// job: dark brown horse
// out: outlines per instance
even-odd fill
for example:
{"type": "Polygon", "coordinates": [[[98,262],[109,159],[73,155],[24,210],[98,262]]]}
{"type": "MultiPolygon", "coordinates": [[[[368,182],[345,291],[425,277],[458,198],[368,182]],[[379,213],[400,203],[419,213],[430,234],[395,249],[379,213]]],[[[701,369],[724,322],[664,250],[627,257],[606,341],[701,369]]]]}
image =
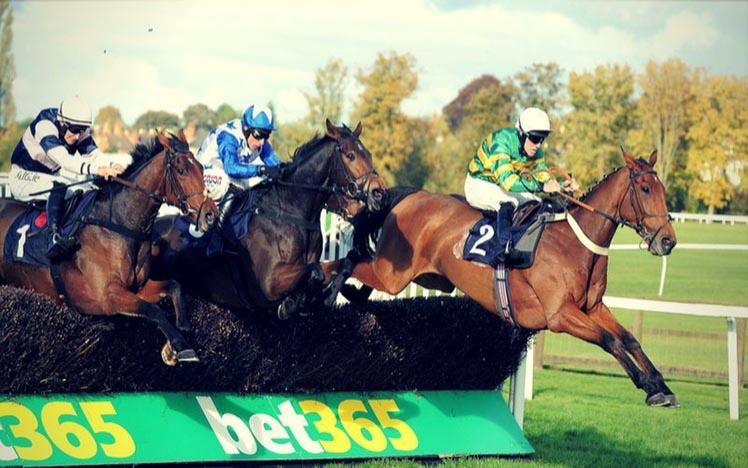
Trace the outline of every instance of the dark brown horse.
{"type": "MultiPolygon", "coordinates": [[[[179,207],[203,230],[208,230],[217,215],[216,203],[205,195],[202,167],[190,151],[182,132],[178,137],[168,137],[160,133],[151,143],[138,145],[132,152],[134,162],[116,182],[107,183],[99,190],[88,218],[78,234],[80,248],[70,259],[59,263],[59,269],[68,304],[87,314],[96,315],[122,314],[147,318],[155,322],[168,341],[161,353],[166,363],[197,360],[197,356],[179,332],[166,318],[164,313],[155,303],[168,292],[163,289],[168,284],[149,282],[151,254],[150,232],[162,201],[179,207]]],[[[0,279],[9,284],[35,290],[51,297],[58,303],[62,303],[49,268],[11,262],[3,258],[0,250],[0,279]]],[[[0,199],[0,246],[4,243],[9,228],[13,220],[27,208],[27,204],[11,199],[0,199]]]]}
{"type": "MultiPolygon", "coordinates": [[[[385,184],[373,167],[371,156],[359,139],[361,123],[352,131],[346,126],[337,127],[328,121],[326,135],[317,136],[296,150],[291,163],[283,166],[283,174],[278,180],[253,188],[255,215],[249,219],[246,236],[239,241],[238,252],[230,252],[210,259],[191,249],[188,236],[175,227],[176,217],[158,219],[154,233],[156,237],[155,278],[177,278],[186,293],[199,296],[219,304],[245,309],[277,307],[282,300],[294,292],[300,293],[281,307],[278,314],[285,318],[310,297],[317,297],[324,277],[319,264],[322,246],[319,217],[324,206],[349,219],[365,207],[377,211],[384,195],[385,184]]],[[[250,194],[246,191],[238,196],[240,200],[250,194]]],[[[236,201],[232,208],[236,208],[242,202],[236,201]]]]}
{"type": "MultiPolygon", "coordinates": [[[[509,282],[516,324],[527,329],[563,332],[597,345],[615,357],[626,371],[636,386],[646,392],[648,405],[677,406],[677,400],[635,338],[616,319],[602,300],[607,284],[608,257],[594,253],[582,244],[568,222],[556,222],[547,226],[540,241],[533,266],[527,269],[510,271],[509,282]]],[[[372,288],[395,295],[412,282],[449,292],[456,287],[491,312],[497,313],[497,300],[494,290],[492,269],[484,265],[462,260],[462,250],[468,231],[482,215],[458,198],[418,191],[401,199],[384,218],[375,256],[354,266],[352,276],[363,283],[366,297],[372,288]]],[[[626,224],[636,229],[654,255],[668,255],[676,243],[675,234],[669,219],[665,199],[665,189],[652,168],[657,159],[654,151],[647,162],[624,152],[625,165],[612,173],[590,190],[584,201],[598,211],[592,212],[575,207],[568,210],[587,237],[599,246],[608,247],[619,224],[626,224]]],[[[328,279],[344,269],[345,260],[322,265],[328,279]]],[[[390,198],[396,199],[396,189],[391,189],[390,198]]]]}

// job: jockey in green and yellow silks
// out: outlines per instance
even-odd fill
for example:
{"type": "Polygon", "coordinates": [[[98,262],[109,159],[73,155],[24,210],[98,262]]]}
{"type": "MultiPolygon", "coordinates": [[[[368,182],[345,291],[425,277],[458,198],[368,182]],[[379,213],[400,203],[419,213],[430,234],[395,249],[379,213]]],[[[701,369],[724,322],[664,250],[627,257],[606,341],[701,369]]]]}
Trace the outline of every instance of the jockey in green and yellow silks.
{"type": "MultiPolygon", "coordinates": [[[[465,183],[465,196],[470,205],[483,211],[498,211],[497,225],[498,229],[497,237],[502,248],[514,209],[521,204],[538,199],[535,193],[543,191],[550,193],[559,191],[563,188],[550,173],[540,148],[543,142],[551,133],[550,121],[547,114],[539,108],[528,108],[522,111],[514,128],[499,129],[486,137],[477,149],[468,166],[468,172],[465,183]]],[[[573,189],[577,182],[570,180],[565,182],[563,190],[573,189]]]]}

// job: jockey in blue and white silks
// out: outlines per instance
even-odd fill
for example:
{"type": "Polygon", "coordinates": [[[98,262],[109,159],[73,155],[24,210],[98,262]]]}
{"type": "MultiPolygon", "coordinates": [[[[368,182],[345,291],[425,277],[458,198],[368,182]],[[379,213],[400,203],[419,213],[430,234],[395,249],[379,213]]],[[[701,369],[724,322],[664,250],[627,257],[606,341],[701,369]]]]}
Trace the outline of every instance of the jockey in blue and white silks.
{"type": "Polygon", "coordinates": [[[230,121],[214,129],[202,143],[196,156],[206,170],[206,185],[212,198],[218,200],[222,198],[230,184],[217,182],[225,175],[230,183],[242,188],[249,188],[255,186],[267,177],[272,177],[277,174],[280,161],[268,139],[273,129],[273,116],[271,110],[264,106],[250,105],[241,117],[230,121]]]}
{"type": "Polygon", "coordinates": [[[11,156],[10,190],[13,197],[20,200],[47,199],[47,215],[52,232],[50,248],[48,255],[52,261],[59,261],[67,257],[75,247],[75,239],[61,239],[59,232],[65,197],[67,190],[65,184],[77,181],[80,177],[97,175],[108,178],[120,175],[133,160],[127,155],[106,155],[98,149],[91,131],[92,120],[90,106],[77,95],[63,101],[58,108],[49,108],[42,110],[25,131],[11,156]],[[41,191],[48,191],[37,195],[31,195],[41,191]]]}

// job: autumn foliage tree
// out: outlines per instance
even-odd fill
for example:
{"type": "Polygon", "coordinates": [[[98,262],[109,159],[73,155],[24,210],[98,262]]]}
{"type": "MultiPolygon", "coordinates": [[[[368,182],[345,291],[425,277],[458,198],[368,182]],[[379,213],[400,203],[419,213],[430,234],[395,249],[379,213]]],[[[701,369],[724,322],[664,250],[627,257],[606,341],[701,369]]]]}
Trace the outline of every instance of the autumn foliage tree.
{"type": "Polygon", "coordinates": [[[415,68],[415,59],[410,55],[391,52],[387,54],[379,54],[370,70],[360,70],[355,77],[363,89],[355,102],[351,122],[362,121],[364,130],[360,138],[372,154],[375,166],[389,184],[395,184],[398,172],[406,159],[410,157],[413,150],[413,136],[410,131],[409,119],[401,109],[402,101],[412,95],[418,85],[418,77],[415,68]]]}

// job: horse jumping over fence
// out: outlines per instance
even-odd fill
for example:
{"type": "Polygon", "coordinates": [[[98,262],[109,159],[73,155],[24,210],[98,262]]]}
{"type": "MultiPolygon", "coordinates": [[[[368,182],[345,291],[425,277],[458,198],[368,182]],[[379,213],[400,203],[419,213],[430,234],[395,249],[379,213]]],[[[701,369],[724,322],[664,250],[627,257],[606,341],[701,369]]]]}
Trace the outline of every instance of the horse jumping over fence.
{"type": "MultiPolygon", "coordinates": [[[[668,255],[676,244],[676,237],[668,215],[665,189],[653,168],[658,155],[654,151],[646,161],[623,151],[625,165],[612,172],[590,190],[583,200],[593,212],[575,206],[567,211],[568,221],[548,224],[537,248],[535,262],[530,268],[510,270],[508,280],[515,324],[526,329],[563,332],[599,346],[618,360],[636,386],[647,393],[646,403],[655,406],[678,406],[677,399],[633,335],[622,326],[602,301],[607,284],[607,249],[620,223],[634,228],[653,255],[668,255]],[[571,227],[574,220],[583,233],[579,236],[571,227]]],[[[380,222],[368,227],[373,232],[382,227],[374,257],[356,264],[351,275],[366,285],[358,292],[347,284],[342,292],[351,300],[366,300],[372,288],[396,295],[412,281],[425,287],[451,292],[456,287],[491,312],[498,313],[494,270],[488,266],[463,260],[462,254],[467,232],[482,217],[480,213],[456,197],[419,191],[390,189],[390,203],[380,213],[380,222]]],[[[336,295],[352,265],[346,259],[323,264],[331,295],[336,295]]]]}
{"type": "Polygon", "coordinates": [[[190,248],[189,234],[178,228],[176,216],[160,218],[154,230],[156,256],[154,277],[164,279],[177,278],[184,291],[219,304],[245,309],[276,307],[285,299],[277,311],[283,318],[297,310],[310,297],[317,297],[322,286],[323,275],[319,263],[322,247],[319,217],[324,206],[346,218],[350,218],[366,207],[370,210],[378,210],[385,195],[385,184],[373,167],[370,153],[359,140],[361,123],[352,131],[346,126],[336,127],[328,119],[326,135],[317,136],[296,150],[291,163],[283,166],[283,175],[278,179],[239,193],[228,214],[227,220],[243,209],[254,214],[241,218],[246,234],[238,240],[234,250],[211,258],[190,248]],[[299,296],[287,297],[297,291],[299,296]],[[253,203],[246,203],[251,195],[253,203]]]}
{"type": "MultiPolygon", "coordinates": [[[[168,340],[162,351],[162,357],[168,365],[181,361],[197,361],[197,356],[180,333],[167,319],[163,311],[155,304],[168,292],[177,303],[178,291],[165,291],[171,284],[149,281],[151,258],[150,233],[159,208],[163,202],[179,207],[202,230],[208,230],[218,215],[214,201],[206,196],[202,167],[190,151],[183,132],[177,137],[157,133],[156,139],[146,144],[140,144],[131,152],[134,162],[121,177],[103,185],[97,192],[90,210],[79,220],[82,225],[77,235],[81,248],[69,259],[50,267],[14,262],[0,250],[0,280],[8,284],[36,290],[60,303],[64,301],[86,314],[95,315],[121,314],[146,318],[156,323],[168,340]]],[[[4,244],[14,220],[29,208],[28,204],[12,199],[0,199],[0,246],[4,244]]],[[[178,310],[177,323],[182,320],[178,310]]]]}

